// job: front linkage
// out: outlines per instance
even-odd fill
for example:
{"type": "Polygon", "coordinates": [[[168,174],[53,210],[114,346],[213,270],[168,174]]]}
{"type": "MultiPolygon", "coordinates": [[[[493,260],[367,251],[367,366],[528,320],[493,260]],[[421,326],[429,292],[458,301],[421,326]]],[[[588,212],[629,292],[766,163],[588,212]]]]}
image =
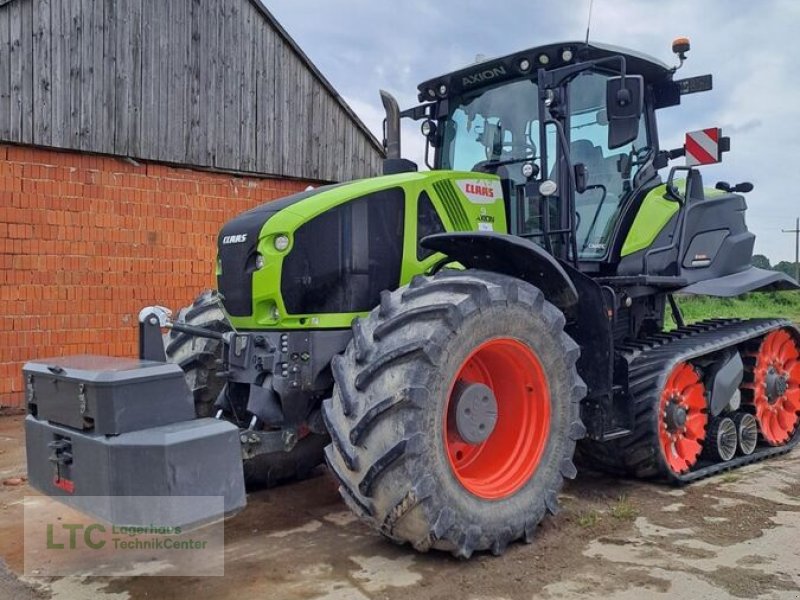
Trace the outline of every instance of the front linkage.
{"type": "MultiPolygon", "coordinates": [[[[170,310],[159,306],[143,308],[139,315],[139,358],[160,362],[169,362],[162,335],[162,329],[169,329],[194,339],[201,338],[221,341],[220,353],[211,363],[216,370],[213,375],[224,383],[213,404],[213,416],[233,423],[239,427],[243,460],[264,457],[293,454],[301,441],[311,437],[328,438],[319,412],[322,399],[330,397],[333,384],[330,368],[331,358],[344,349],[351,336],[350,330],[306,331],[260,331],[256,332],[218,331],[173,319],[170,310]]],[[[289,469],[285,477],[263,472],[257,479],[270,484],[282,479],[304,475],[289,469]]],[[[303,461],[308,469],[321,462],[324,443],[317,443],[314,457],[305,456],[303,461]]],[[[214,295],[211,301],[221,305],[219,296],[214,295]]],[[[269,461],[260,468],[272,471],[269,461]]]]}

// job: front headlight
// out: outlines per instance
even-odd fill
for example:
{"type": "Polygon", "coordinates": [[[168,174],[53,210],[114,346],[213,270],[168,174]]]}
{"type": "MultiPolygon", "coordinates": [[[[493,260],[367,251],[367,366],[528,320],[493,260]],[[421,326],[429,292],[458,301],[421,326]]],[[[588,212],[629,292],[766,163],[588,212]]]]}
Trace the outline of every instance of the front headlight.
{"type": "Polygon", "coordinates": [[[285,251],[289,247],[290,241],[288,235],[282,234],[275,237],[274,241],[274,245],[275,249],[281,252],[285,251]]]}
{"type": "Polygon", "coordinates": [[[265,264],[265,260],[263,256],[260,254],[256,254],[255,263],[256,270],[259,270],[263,268],[265,264]]]}

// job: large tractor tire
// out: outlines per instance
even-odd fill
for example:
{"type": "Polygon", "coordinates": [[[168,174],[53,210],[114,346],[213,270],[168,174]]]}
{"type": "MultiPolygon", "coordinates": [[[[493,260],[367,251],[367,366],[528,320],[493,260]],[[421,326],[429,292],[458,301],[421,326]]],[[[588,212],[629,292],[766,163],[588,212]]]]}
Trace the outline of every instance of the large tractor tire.
{"type": "Polygon", "coordinates": [[[332,398],[323,402],[323,414],[333,443],[325,449],[328,463],[340,484],[340,492],[351,509],[364,521],[394,542],[411,544],[418,550],[440,549],[466,559],[475,551],[503,552],[508,543],[521,538],[530,543],[543,516],[558,511],[557,495],[565,478],[577,475],[572,459],[576,442],[586,433],[579,416],[579,402],[587,391],[575,368],[580,349],[564,331],[565,319],[560,310],[545,300],[541,291],[529,284],[507,276],[473,270],[441,272],[433,277],[416,277],[409,286],[382,295],[380,307],[353,323],[353,340],[332,365],[336,384],[332,398]]]}
{"type": "MultiPolygon", "coordinates": [[[[197,337],[171,330],[164,338],[167,361],[179,364],[184,371],[186,380],[194,396],[195,410],[197,418],[216,416],[214,405],[226,382],[217,375],[221,368],[223,345],[219,340],[197,337]]],[[[249,489],[273,487],[285,482],[307,478],[313,469],[324,461],[324,448],[330,440],[326,435],[310,433],[298,441],[292,452],[279,452],[260,455],[244,461],[243,465],[245,482],[249,489]]],[[[232,328],[219,304],[218,296],[213,291],[205,291],[197,298],[192,305],[179,310],[176,321],[221,332],[231,332],[232,328]]]]}
{"type": "MultiPolygon", "coordinates": [[[[221,367],[222,351],[222,341],[194,336],[172,330],[164,336],[165,350],[167,361],[178,365],[183,369],[187,383],[194,397],[195,411],[197,417],[214,417],[214,404],[225,383],[217,374],[221,367]]],[[[232,328],[219,304],[218,296],[214,292],[206,290],[191,305],[180,310],[175,321],[221,332],[231,331],[232,328]]]]}

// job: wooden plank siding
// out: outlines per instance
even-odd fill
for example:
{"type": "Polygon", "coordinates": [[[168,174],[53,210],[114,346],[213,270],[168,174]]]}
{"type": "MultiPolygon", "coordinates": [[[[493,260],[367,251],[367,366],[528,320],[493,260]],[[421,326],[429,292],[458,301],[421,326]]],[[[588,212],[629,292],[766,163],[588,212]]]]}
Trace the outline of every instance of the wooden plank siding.
{"type": "Polygon", "coordinates": [[[258,0],[12,0],[0,6],[0,141],[68,149],[209,168],[322,181],[340,181],[379,175],[382,156],[381,146],[328,82],[258,0]]]}

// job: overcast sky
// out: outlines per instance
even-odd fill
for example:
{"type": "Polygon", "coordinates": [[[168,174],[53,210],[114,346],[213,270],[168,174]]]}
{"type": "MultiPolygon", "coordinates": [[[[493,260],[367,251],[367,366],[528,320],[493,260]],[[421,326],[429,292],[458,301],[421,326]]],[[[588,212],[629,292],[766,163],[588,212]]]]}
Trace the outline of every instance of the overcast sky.
{"type": "MultiPolygon", "coordinates": [[[[665,148],[682,146],[684,132],[719,125],[732,139],[732,150],[722,164],[702,169],[706,186],[723,179],[733,183],[747,180],[755,183],[755,191],[748,195],[748,226],[757,234],[756,251],[768,255],[771,261],[794,260],[794,236],[780,231],[794,228],[794,218],[800,216],[800,192],[797,178],[800,143],[800,53],[796,39],[800,22],[800,0],[594,0],[590,40],[638,49],[671,64],[674,60],[670,48],[673,37],[689,36],[693,47],[679,77],[714,73],[714,91],[684,97],[682,105],[659,112],[660,145],[665,148]]],[[[404,108],[416,103],[416,85],[425,79],[474,62],[477,54],[492,57],[551,42],[584,39],[589,0],[334,0],[263,0],[267,6],[379,139],[383,115],[377,89],[384,88],[397,96],[404,108]]],[[[417,126],[404,129],[404,155],[418,161],[421,145],[417,126]]]]}

